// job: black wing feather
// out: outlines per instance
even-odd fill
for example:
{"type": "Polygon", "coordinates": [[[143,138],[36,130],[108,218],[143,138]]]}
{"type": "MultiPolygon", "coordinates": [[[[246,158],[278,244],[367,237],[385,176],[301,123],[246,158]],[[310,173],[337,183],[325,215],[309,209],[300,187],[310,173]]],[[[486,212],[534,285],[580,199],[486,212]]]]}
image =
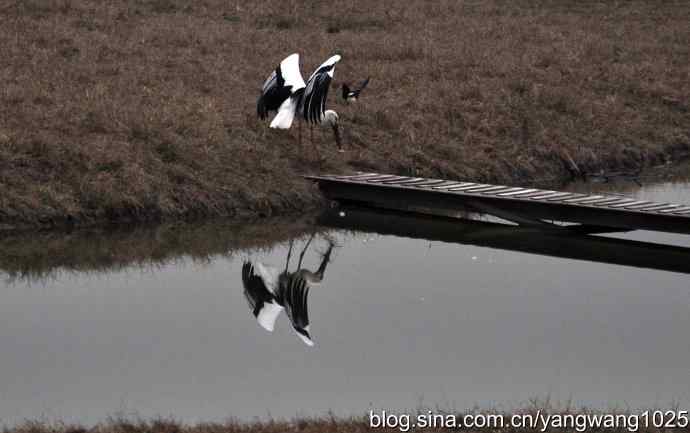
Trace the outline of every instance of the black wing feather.
{"type": "Polygon", "coordinates": [[[326,101],[330,84],[332,80],[328,73],[333,68],[333,64],[331,66],[322,68],[313,75],[308,82],[300,104],[300,111],[305,119],[311,123],[320,123],[324,114],[326,101]]]}
{"type": "Polygon", "coordinates": [[[279,65],[266,81],[262,89],[262,92],[257,102],[257,114],[260,119],[265,119],[268,117],[269,111],[276,111],[284,101],[291,96],[292,85],[287,87],[279,65]]]}
{"type": "Polygon", "coordinates": [[[309,324],[307,301],[310,287],[305,279],[297,273],[288,276],[283,280],[283,284],[281,284],[280,291],[284,308],[295,329],[305,329],[309,324]]]}

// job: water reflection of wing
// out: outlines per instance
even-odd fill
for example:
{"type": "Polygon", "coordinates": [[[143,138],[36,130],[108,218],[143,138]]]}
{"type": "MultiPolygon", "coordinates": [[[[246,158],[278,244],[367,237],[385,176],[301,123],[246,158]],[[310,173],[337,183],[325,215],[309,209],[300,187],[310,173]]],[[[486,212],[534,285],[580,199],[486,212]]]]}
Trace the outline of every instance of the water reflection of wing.
{"type": "Polygon", "coordinates": [[[279,274],[278,270],[276,268],[262,264],[261,262],[256,262],[256,270],[265,284],[267,288],[271,293],[275,295],[276,291],[276,287],[278,282],[279,274]]]}
{"type": "Polygon", "coordinates": [[[313,346],[314,344],[309,333],[309,325],[307,299],[310,288],[305,278],[299,273],[283,275],[280,282],[280,296],[286,312],[291,322],[293,327],[302,341],[309,346],[313,346]]]}
{"type": "Polygon", "coordinates": [[[244,294],[252,311],[258,322],[263,328],[271,332],[273,331],[275,322],[278,316],[283,309],[277,302],[275,296],[269,288],[272,283],[272,280],[265,280],[262,274],[266,272],[255,273],[255,270],[260,271],[265,269],[262,264],[257,263],[257,270],[250,261],[244,263],[242,270],[242,279],[244,287],[244,294]]]}

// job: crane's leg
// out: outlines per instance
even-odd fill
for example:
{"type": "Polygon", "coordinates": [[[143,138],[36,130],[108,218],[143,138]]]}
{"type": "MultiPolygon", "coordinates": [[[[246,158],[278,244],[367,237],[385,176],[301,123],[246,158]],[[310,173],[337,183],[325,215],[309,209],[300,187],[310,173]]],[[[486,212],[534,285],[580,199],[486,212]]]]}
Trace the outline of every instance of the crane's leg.
{"type": "Polygon", "coordinates": [[[334,246],[333,242],[329,242],[329,246],[328,249],[324,255],[322,259],[322,261],[315,275],[316,275],[317,281],[319,282],[323,279],[325,272],[327,266],[330,261],[331,253],[334,246]]]}
{"type": "Polygon", "coordinates": [[[289,248],[286,262],[285,271],[286,273],[288,270],[290,260],[294,241],[291,239],[289,244],[289,248]]]}
{"type": "Polygon", "coordinates": [[[338,152],[343,153],[341,152],[346,152],[345,151],[342,146],[342,143],[339,126],[336,122],[333,126],[332,124],[332,129],[334,133],[334,137],[338,148],[338,152]]]}
{"type": "Polygon", "coordinates": [[[298,270],[301,269],[303,259],[306,252],[310,244],[315,236],[315,233],[312,233],[309,239],[305,245],[300,255],[299,261],[298,264],[298,270]]]}
{"type": "Polygon", "coordinates": [[[302,130],[301,125],[302,123],[300,119],[298,119],[298,143],[301,148],[302,142],[302,130]]]}
{"type": "Polygon", "coordinates": [[[319,150],[317,145],[315,144],[313,136],[313,132],[314,128],[313,125],[310,125],[310,139],[312,146],[314,154],[315,154],[318,161],[321,161],[321,158],[319,150]]]}

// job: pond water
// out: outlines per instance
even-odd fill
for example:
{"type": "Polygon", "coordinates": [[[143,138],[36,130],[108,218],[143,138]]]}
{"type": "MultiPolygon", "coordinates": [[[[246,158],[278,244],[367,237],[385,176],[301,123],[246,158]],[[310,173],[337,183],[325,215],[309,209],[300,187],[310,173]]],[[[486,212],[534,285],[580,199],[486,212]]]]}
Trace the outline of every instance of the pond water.
{"type": "MultiPolygon", "coordinates": [[[[171,417],[188,422],[327,414],[361,415],[371,408],[410,409],[429,406],[461,410],[475,406],[511,410],[535,398],[600,408],[688,407],[690,400],[690,261],[690,236],[642,232],[572,239],[553,237],[480,223],[457,223],[462,234],[446,240],[433,223],[404,219],[360,228],[396,234],[383,235],[321,226],[306,250],[303,267],[315,271],[330,241],[336,244],[321,285],[312,287],[308,302],[314,348],[300,341],[285,315],[278,318],[273,334],[258,326],[243,295],[242,266],[246,259],[284,268],[292,237],[291,271],[309,238],[309,225],[248,227],[144,229],[113,234],[96,233],[0,238],[0,423],[10,426],[27,418],[95,423],[110,415],[171,417]],[[412,224],[420,231],[404,238],[405,224],[412,224]],[[660,248],[648,242],[675,245],[660,248]]],[[[690,182],[666,182],[643,187],[615,186],[627,195],[658,201],[690,203],[690,182]]]]}

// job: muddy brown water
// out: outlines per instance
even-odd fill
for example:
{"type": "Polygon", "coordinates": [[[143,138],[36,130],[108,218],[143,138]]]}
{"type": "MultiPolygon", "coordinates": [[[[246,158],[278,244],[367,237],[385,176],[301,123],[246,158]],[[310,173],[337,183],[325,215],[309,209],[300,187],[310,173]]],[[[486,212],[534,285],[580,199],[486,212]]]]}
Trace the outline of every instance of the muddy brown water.
{"type": "MultiPolygon", "coordinates": [[[[245,258],[284,267],[290,236],[252,248],[231,238],[226,245],[211,236],[187,252],[188,236],[176,234],[173,253],[160,252],[159,237],[145,230],[113,240],[101,238],[91,254],[92,241],[65,243],[64,258],[42,250],[40,237],[28,254],[15,242],[0,255],[0,423],[10,426],[26,419],[95,423],[109,416],[168,417],[189,422],[327,414],[344,415],[363,414],[371,408],[402,410],[428,406],[461,410],[474,406],[507,409],[526,405],[534,398],[599,408],[686,407],[690,404],[690,273],[598,262],[588,253],[601,248],[595,243],[577,244],[578,258],[550,257],[530,248],[554,241],[541,237],[523,236],[517,251],[510,235],[508,241],[464,238],[458,243],[322,228],[306,252],[304,265],[314,271],[330,236],[337,244],[321,285],[310,290],[309,311],[315,347],[307,347],[295,334],[285,316],[279,318],[272,334],[257,325],[242,294],[241,267],[245,258]],[[141,250],[137,243],[145,237],[150,251],[128,263],[127,257],[112,259],[115,250],[141,250]],[[204,255],[204,242],[214,245],[204,255]]],[[[606,237],[644,242],[607,246],[607,258],[624,260],[638,246],[654,242],[677,247],[673,251],[650,249],[650,263],[668,253],[677,259],[690,251],[690,236],[635,231],[606,237]]],[[[626,195],[650,200],[690,203],[690,182],[662,182],[639,187],[626,182],[612,186],[626,195]]],[[[306,234],[294,239],[292,269],[307,239],[306,234]]],[[[584,190],[612,188],[607,184],[585,184],[571,187],[584,190]]],[[[60,238],[51,236],[52,251],[60,251],[60,238]]],[[[243,229],[249,236],[262,230],[243,229]]]]}

